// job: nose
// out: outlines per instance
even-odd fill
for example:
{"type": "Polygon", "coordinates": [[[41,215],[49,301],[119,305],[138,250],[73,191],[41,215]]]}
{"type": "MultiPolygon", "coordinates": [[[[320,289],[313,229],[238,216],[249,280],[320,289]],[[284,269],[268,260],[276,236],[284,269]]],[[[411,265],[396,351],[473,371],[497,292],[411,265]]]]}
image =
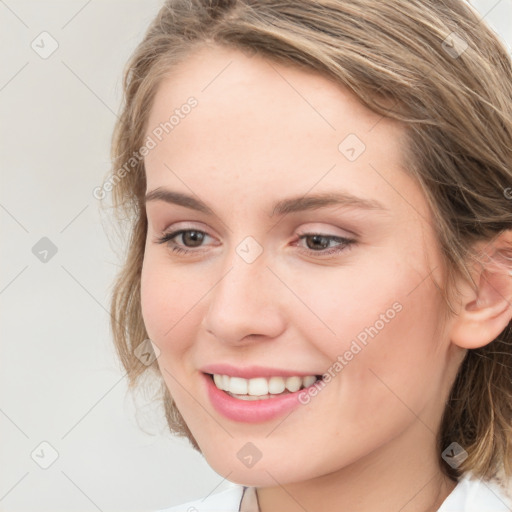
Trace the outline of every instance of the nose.
{"type": "Polygon", "coordinates": [[[277,337],[285,328],[284,300],[291,298],[285,296],[284,286],[268,267],[264,253],[250,264],[235,253],[229,268],[225,269],[220,279],[208,295],[209,301],[207,311],[202,321],[203,328],[222,342],[234,345],[244,345],[251,342],[277,337]]]}

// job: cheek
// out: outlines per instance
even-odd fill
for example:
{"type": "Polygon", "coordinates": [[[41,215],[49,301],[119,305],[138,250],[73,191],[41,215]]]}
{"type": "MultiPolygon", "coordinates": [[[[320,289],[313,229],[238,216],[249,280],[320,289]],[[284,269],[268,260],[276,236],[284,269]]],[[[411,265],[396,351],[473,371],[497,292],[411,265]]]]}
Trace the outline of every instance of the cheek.
{"type": "MultiPolygon", "coordinates": [[[[351,359],[341,371],[341,397],[350,407],[355,418],[363,409],[376,412],[376,418],[405,419],[410,413],[407,407],[416,412],[423,411],[429,402],[433,403],[439,399],[443,384],[443,375],[446,363],[442,348],[444,341],[437,328],[440,314],[441,301],[439,295],[430,278],[424,279],[413,269],[401,268],[395,279],[390,275],[375,282],[372,290],[367,288],[369,307],[352,307],[347,311],[345,317],[348,328],[342,344],[351,359]]],[[[364,300],[364,293],[359,299],[364,300]]],[[[376,419],[377,424],[382,420],[376,419]]]]}
{"type": "MultiPolygon", "coordinates": [[[[305,286],[302,292],[318,317],[332,330],[326,338],[325,330],[314,337],[315,343],[333,364],[344,354],[343,371],[338,364],[338,371],[347,374],[354,386],[370,387],[377,377],[371,373],[369,369],[403,389],[412,378],[435,378],[436,371],[440,375],[444,363],[441,348],[443,341],[438,324],[442,309],[442,300],[429,275],[430,269],[417,262],[423,261],[423,254],[410,254],[408,259],[397,258],[397,254],[404,254],[395,247],[388,253],[380,253],[377,263],[344,269],[337,278],[334,271],[331,278],[309,283],[309,296],[305,286]]],[[[305,333],[307,324],[319,324],[318,319],[309,314],[302,320],[305,333]]]]}
{"type": "Polygon", "coordinates": [[[169,262],[155,251],[150,250],[146,252],[141,274],[141,308],[144,321],[149,337],[163,350],[181,350],[181,340],[186,341],[186,337],[180,335],[187,323],[192,307],[200,298],[197,287],[185,285],[176,271],[171,268],[169,262]]]}
{"type": "Polygon", "coordinates": [[[163,255],[151,251],[146,253],[141,275],[141,309],[144,322],[149,337],[156,345],[160,351],[157,362],[161,374],[171,395],[178,406],[180,411],[186,415],[189,421],[192,415],[196,414],[197,406],[195,402],[190,402],[190,397],[184,390],[184,385],[189,373],[194,369],[189,367],[190,363],[187,355],[193,346],[191,341],[197,337],[193,334],[197,329],[198,324],[194,307],[199,301],[204,292],[181,279],[179,271],[171,266],[163,255]]]}
{"type": "Polygon", "coordinates": [[[395,251],[380,251],[374,262],[361,258],[352,265],[340,269],[328,268],[326,272],[311,274],[306,279],[303,274],[294,278],[293,285],[294,291],[310,307],[308,312],[302,307],[302,314],[295,317],[296,321],[303,325],[303,332],[317,333],[312,339],[322,347],[331,360],[345,350],[349,349],[352,340],[357,339],[364,343],[365,339],[372,339],[370,332],[381,338],[392,324],[398,324],[404,321],[404,315],[398,311],[404,309],[410,302],[408,295],[422,278],[412,269],[404,268],[403,262],[397,261],[395,251]],[[322,329],[322,323],[329,331],[322,329]]]}

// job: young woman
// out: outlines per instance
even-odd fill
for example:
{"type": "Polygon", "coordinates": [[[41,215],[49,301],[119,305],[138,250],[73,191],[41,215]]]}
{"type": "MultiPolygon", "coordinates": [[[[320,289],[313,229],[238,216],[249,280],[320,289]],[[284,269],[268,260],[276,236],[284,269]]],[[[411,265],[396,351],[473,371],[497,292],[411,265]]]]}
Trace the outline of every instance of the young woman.
{"type": "Polygon", "coordinates": [[[112,297],[112,328],[117,349],[134,387],[144,373],[152,371],[160,381],[170,431],[186,436],[216,472],[237,485],[230,490],[168,510],[178,511],[311,512],[341,511],[362,512],[503,512],[511,510],[512,446],[512,74],[509,53],[475,11],[463,0],[293,0],[170,0],[165,3],[127,66],[124,85],[125,102],[113,141],[114,171],[107,184],[121,221],[131,222],[130,245],[112,297]]]}

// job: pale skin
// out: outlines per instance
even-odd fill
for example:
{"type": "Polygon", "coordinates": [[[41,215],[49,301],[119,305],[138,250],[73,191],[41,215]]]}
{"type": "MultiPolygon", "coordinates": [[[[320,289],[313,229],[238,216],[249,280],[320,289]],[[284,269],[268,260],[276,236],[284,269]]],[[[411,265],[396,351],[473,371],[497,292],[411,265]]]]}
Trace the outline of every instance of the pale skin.
{"type": "MultiPolygon", "coordinates": [[[[474,271],[479,291],[462,282],[458,314],[440,326],[443,302],[432,280],[442,283],[445,275],[432,225],[432,216],[418,184],[403,169],[403,127],[364,108],[352,94],[322,76],[223,48],[204,49],[181,64],[160,84],[150,113],[146,135],[192,95],[199,103],[146,157],[147,193],[160,187],[190,195],[208,205],[213,214],[158,200],[147,202],[148,232],[142,276],[142,311],[148,334],[161,351],[157,364],[180,411],[212,469],[233,482],[257,487],[261,512],[330,511],[372,512],[378,511],[435,512],[456,484],[442,474],[435,438],[449,390],[466,350],[490,343],[504,328],[512,315],[510,277],[474,271]],[[227,363],[237,366],[259,365],[321,374],[348,349],[352,340],[398,301],[403,309],[369,342],[317,396],[285,417],[251,425],[227,419],[214,410],[202,386],[199,368],[208,363],[227,363]],[[275,203],[285,198],[308,196],[324,192],[343,192],[381,204],[380,210],[338,205],[270,217],[275,203]],[[354,243],[329,256],[311,239],[298,239],[305,233],[354,239],[354,243]],[[178,234],[173,243],[192,252],[185,255],[174,253],[168,245],[156,242],[163,234],[182,229],[205,232],[202,243],[178,234]],[[352,162],[337,148],[348,134],[355,134],[367,148],[352,162]],[[235,250],[248,235],[256,240],[264,252],[249,265],[235,250]],[[251,469],[242,464],[236,454],[248,442],[253,443],[263,456],[251,469]]],[[[325,251],[341,245],[331,239],[325,251]]]]}

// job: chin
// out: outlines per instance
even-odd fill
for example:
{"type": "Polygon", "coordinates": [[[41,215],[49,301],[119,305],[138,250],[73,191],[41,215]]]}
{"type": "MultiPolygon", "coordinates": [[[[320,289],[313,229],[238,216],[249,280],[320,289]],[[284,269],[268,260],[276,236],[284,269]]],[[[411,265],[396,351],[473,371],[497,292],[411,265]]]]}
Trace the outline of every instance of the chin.
{"type": "Polygon", "coordinates": [[[294,465],[287,463],[285,455],[281,455],[274,452],[272,459],[264,460],[264,456],[250,467],[245,467],[245,464],[236,455],[233,457],[226,457],[226,452],[205,456],[207,462],[214,471],[231,482],[241,485],[252,487],[271,487],[280,484],[288,484],[294,482],[298,482],[314,478],[319,475],[313,474],[312,468],[304,468],[300,472],[294,463],[294,465]]]}

